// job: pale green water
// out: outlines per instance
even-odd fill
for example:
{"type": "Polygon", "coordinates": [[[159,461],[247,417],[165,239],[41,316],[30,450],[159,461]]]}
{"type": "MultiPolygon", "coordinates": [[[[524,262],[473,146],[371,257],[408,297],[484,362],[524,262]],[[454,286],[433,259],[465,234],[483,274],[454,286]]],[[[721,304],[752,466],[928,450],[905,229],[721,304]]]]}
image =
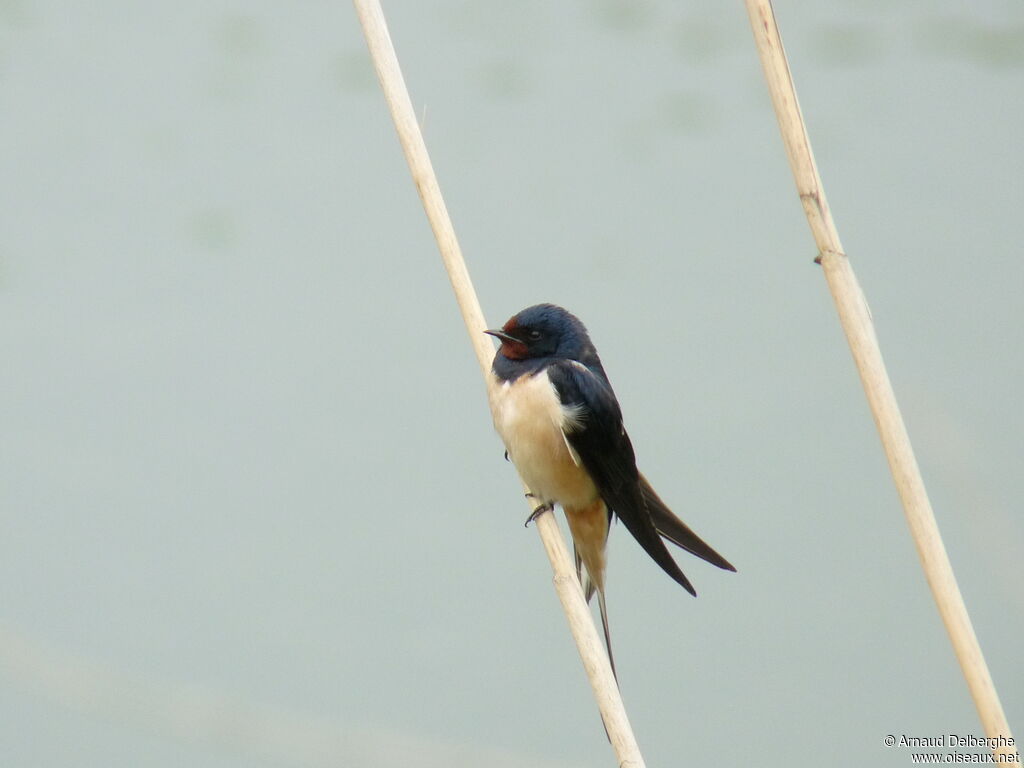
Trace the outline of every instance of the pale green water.
{"type": "MultiPolygon", "coordinates": [[[[549,582],[546,562],[490,423],[474,362],[348,3],[64,4],[25,0],[0,3],[0,746],[3,766],[585,766],[614,764],[549,582]]],[[[609,603],[623,693],[649,765],[908,766],[909,750],[882,746],[886,734],[981,733],[925,584],[796,200],[741,3],[592,0],[499,3],[385,2],[436,167],[489,321],[541,300],[561,302],[588,322],[623,405],[642,467],[664,497],[741,571],[732,576],[679,556],[701,596],[692,601],[643,556],[622,528],[613,531],[609,603]]],[[[1024,15],[1018,2],[902,4],[847,2],[776,4],[835,221],[865,288],[954,566],[1012,725],[1024,732],[1021,410],[1024,169],[1024,15]]]]}

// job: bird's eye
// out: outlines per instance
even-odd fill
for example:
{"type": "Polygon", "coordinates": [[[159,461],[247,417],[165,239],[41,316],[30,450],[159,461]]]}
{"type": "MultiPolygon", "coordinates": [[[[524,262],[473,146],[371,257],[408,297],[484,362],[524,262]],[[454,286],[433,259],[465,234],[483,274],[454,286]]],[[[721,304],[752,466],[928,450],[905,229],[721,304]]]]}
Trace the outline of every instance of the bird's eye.
{"type": "Polygon", "coordinates": [[[532,341],[536,341],[540,339],[542,335],[540,331],[534,330],[528,334],[528,338],[532,341]]]}

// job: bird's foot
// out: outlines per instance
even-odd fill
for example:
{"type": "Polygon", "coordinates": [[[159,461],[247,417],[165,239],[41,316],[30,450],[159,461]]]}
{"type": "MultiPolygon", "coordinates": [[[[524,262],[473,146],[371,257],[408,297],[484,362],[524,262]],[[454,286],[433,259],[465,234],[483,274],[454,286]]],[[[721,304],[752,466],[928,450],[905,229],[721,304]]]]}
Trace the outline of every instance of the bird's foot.
{"type": "MultiPolygon", "coordinates": [[[[553,511],[554,507],[553,504],[547,503],[543,503],[536,507],[526,520],[523,527],[528,527],[533,522],[542,514],[549,511],[553,511]]],[[[528,493],[525,495],[529,498],[537,498],[532,494],[528,493]]]]}

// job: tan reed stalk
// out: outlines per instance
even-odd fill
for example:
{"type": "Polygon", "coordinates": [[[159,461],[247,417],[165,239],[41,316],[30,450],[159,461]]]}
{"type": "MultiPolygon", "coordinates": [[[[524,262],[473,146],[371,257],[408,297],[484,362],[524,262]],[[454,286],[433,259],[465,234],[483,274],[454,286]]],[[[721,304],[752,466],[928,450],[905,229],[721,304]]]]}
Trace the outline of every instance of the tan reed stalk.
{"type": "MultiPolygon", "coordinates": [[[[492,342],[482,334],[487,327],[437,182],[388,30],[379,0],[354,0],[354,4],[409,167],[437,242],[490,396],[491,383],[490,367],[494,352],[492,342]]],[[[546,512],[537,519],[537,527],[554,572],[554,584],[593,690],[611,743],[622,768],[642,768],[644,763],[630,725],[605,652],[575,574],[575,570],[553,514],[546,512]]]]}
{"type": "MultiPolygon", "coordinates": [[[[745,0],[753,32],[795,181],[819,253],[817,261],[821,264],[859,373],[929,586],[936,602],[988,737],[1011,737],[1010,729],[971,623],[942,540],[880,350],[868,306],[838,236],[815,163],[783,45],[770,0],[745,0]]],[[[1011,755],[1017,750],[1007,747],[994,750],[1011,755]]]]}

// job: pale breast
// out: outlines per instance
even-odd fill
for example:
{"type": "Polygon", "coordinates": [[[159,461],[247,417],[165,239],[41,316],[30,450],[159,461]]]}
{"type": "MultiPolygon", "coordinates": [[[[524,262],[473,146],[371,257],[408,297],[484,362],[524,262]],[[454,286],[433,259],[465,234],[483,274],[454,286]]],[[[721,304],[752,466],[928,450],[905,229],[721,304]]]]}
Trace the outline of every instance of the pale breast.
{"type": "Polygon", "coordinates": [[[561,503],[565,506],[580,506],[592,503],[597,497],[597,490],[566,438],[563,430],[570,430],[580,415],[574,409],[563,406],[546,372],[530,376],[523,376],[513,382],[496,383],[491,405],[495,427],[504,442],[510,457],[533,494],[541,501],[561,503]]]}

